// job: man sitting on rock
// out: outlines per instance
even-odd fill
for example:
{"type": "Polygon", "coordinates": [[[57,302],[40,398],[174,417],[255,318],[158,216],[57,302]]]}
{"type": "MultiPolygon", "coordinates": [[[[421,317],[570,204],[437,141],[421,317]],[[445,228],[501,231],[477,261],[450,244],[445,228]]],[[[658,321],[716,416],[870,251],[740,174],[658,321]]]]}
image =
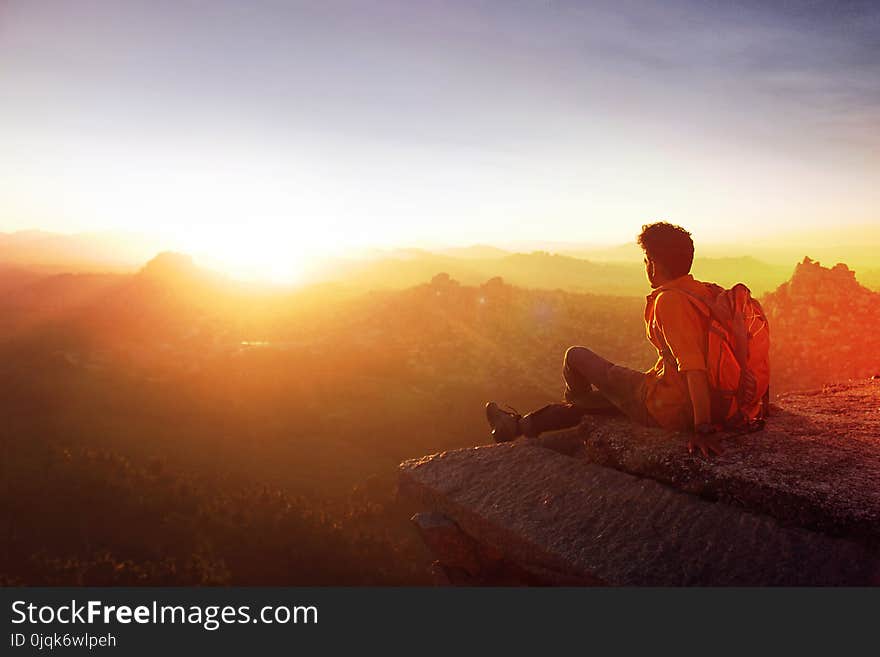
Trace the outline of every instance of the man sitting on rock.
{"type": "Polygon", "coordinates": [[[723,453],[715,435],[716,428],[711,422],[711,396],[706,359],[708,325],[706,317],[699,312],[686,294],[664,294],[668,290],[677,288],[703,298],[710,297],[709,285],[696,280],[689,272],[693,262],[694,246],[690,233],[683,228],[662,221],[644,226],[637,240],[645,254],[644,260],[647,277],[653,291],[647,298],[645,317],[648,338],[658,351],[658,361],[648,372],[641,372],[611,363],[586,347],[574,346],[566,350],[563,363],[564,401],[546,406],[524,416],[501,409],[495,401],[487,404],[486,413],[494,440],[500,442],[510,441],[521,435],[535,437],[542,433],[577,426],[585,414],[624,414],[634,421],[644,425],[694,432],[687,445],[690,452],[697,448],[705,456],[723,453]]]}

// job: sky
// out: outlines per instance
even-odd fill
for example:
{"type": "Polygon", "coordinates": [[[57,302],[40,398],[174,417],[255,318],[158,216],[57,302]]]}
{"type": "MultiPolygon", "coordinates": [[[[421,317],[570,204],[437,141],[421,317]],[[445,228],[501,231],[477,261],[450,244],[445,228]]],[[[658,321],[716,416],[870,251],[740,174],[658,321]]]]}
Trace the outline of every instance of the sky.
{"type": "Polygon", "coordinates": [[[355,1],[0,0],[0,231],[32,229],[66,232],[115,230],[158,235],[180,248],[282,270],[298,259],[357,248],[552,241],[608,244],[631,241],[643,223],[662,218],[686,225],[697,239],[712,241],[880,222],[880,4],[857,2],[575,2],[544,0],[355,1]]]}

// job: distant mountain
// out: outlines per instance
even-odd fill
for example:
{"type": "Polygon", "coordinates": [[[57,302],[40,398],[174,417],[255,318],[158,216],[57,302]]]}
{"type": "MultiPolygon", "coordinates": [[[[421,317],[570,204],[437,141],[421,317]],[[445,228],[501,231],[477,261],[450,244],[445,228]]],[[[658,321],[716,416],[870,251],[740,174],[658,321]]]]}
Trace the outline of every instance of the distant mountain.
{"type": "MultiPolygon", "coordinates": [[[[466,284],[477,284],[497,275],[518,286],[641,296],[645,293],[641,248],[634,242],[611,246],[547,241],[529,249],[514,249],[485,244],[434,249],[414,248],[368,249],[357,256],[331,259],[315,265],[305,282],[333,282],[359,289],[397,289],[421,283],[444,271],[466,284]]],[[[694,272],[697,277],[727,285],[743,281],[758,295],[773,289],[789,277],[793,265],[808,253],[826,263],[847,262],[867,286],[880,290],[880,276],[876,255],[880,250],[880,228],[866,227],[799,233],[753,243],[699,243],[694,272]]],[[[0,232],[0,271],[31,270],[42,274],[80,272],[135,272],[156,254],[168,249],[160,240],[143,235],[114,232],[97,232],[65,235],[40,231],[0,232]]],[[[0,295],[5,287],[0,273],[0,295]]]]}
{"type": "Polygon", "coordinates": [[[0,264],[29,267],[52,271],[131,271],[161,250],[161,241],[143,235],[111,232],[70,234],[59,234],[40,231],[21,231],[12,233],[0,233],[0,264]]]}
{"type": "Polygon", "coordinates": [[[857,271],[876,267],[877,255],[880,251],[880,240],[873,241],[871,235],[866,235],[863,242],[853,243],[835,239],[833,235],[828,235],[823,238],[817,237],[816,241],[776,242],[751,245],[739,245],[726,251],[723,247],[713,246],[699,249],[702,254],[712,257],[723,257],[730,254],[747,254],[764,262],[776,265],[786,265],[801,260],[807,253],[814,259],[831,264],[844,263],[857,271]]]}
{"type": "Polygon", "coordinates": [[[692,269],[694,276],[701,280],[715,282],[725,287],[730,287],[737,283],[745,283],[756,296],[772,290],[790,277],[792,269],[790,264],[780,265],[767,263],[750,256],[743,257],[699,258],[695,259],[692,269]]]}
{"type": "Polygon", "coordinates": [[[176,284],[185,283],[189,284],[209,277],[206,271],[196,266],[191,256],[174,252],[162,252],[150,260],[140,271],[138,275],[146,278],[170,282],[176,284]]]}
{"type": "Polygon", "coordinates": [[[511,284],[527,288],[560,289],[632,296],[645,293],[644,275],[640,265],[625,265],[613,263],[597,263],[567,256],[542,252],[527,254],[511,254],[500,257],[480,258],[460,258],[426,252],[417,257],[392,257],[375,260],[351,260],[328,263],[314,278],[319,281],[336,281],[362,289],[399,289],[423,283],[439,273],[445,273],[464,284],[476,285],[499,276],[511,284]]]}
{"type": "Polygon", "coordinates": [[[81,315],[77,320],[84,332],[106,337],[119,333],[148,340],[163,340],[191,333],[215,318],[234,316],[234,307],[242,286],[215,272],[197,266],[189,255],[164,251],[152,259],[135,274],[125,277],[125,282],[111,291],[93,311],[81,315]]]}
{"type": "Polygon", "coordinates": [[[641,262],[631,264],[596,262],[568,256],[543,252],[535,252],[528,254],[514,254],[503,259],[494,267],[490,264],[486,266],[484,273],[502,276],[507,281],[514,285],[531,288],[554,289],[602,294],[629,296],[644,295],[649,291],[641,262]]]}
{"type": "Polygon", "coordinates": [[[466,247],[452,247],[434,251],[441,255],[464,259],[486,259],[501,258],[510,255],[511,252],[494,246],[480,244],[466,247]]]}
{"type": "MultiPolygon", "coordinates": [[[[339,282],[361,289],[399,289],[422,283],[439,273],[445,273],[467,285],[476,285],[497,276],[516,286],[539,289],[559,289],[576,292],[630,296],[643,296],[649,292],[641,257],[617,261],[596,261],[548,252],[517,253],[485,258],[463,258],[424,251],[407,251],[404,257],[401,253],[379,259],[336,261],[329,263],[317,274],[314,280],[339,282]]],[[[698,278],[729,286],[744,281],[756,295],[775,289],[790,276],[791,265],[772,265],[750,257],[734,258],[698,258],[694,264],[694,274],[698,278]]]]}
{"type": "MultiPolygon", "coordinates": [[[[880,223],[843,227],[835,226],[825,229],[790,230],[758,239],[750,239],[747,235],[735,241],[723,241],[709,242],[697,240],[697,253],[699,257],[713,259],[751,257],[768,264],[789,267],[803,258],[806,253],[821,261],[831,263],[843,262],[857,270],[875,267],[880,249],[880,223]]],[[[641,259],[641,250],[634,240],[625,244],[604,246],[561,244],[547,250],[586,259],[601,261],[628,261],[641,259]]]]}
{"type": "MultiPolygon", "coordinates": [[[[442,271],[467,285],[476,285],[498,275],[511,284],[523,287],[633,296],[642,296],[648,291],[643,271],[641,249],[633,242],[616,246],[547,242],[545,251],[514,252],[486,244],[430,250],[418,248],[370,249],[362,257],[331,259],[314,265],[302,284],[329,283],[354,293],[372,289],[399,289],[423,283],[442,271]]],[[[807,252],[827,263],[847,262],[866,286],[880,290],[880,272],[876,265],[876,253],[880,252],[880,228],[843,229],[838,235],[820,231],[788,236],[771,243],[739,244],[700,244],[693,270],[695,277],[728,286],[743,281],[758,295],[773,290],[790,276],[793,265],[807,252]],[[809,239],[815,240],[808,249],[804,245],[809,239]]],[[[109,232],[66,235],[37,231],[0,233],[0,294],[45,274],[101,272],[133,273],[162,249],[159,241],[140,235],[109,232]]],[[[172,262],[167,255],[145,267],[144,276],[149,276],[166,267],[169,279],[196,276],[192,260],[172,262]]],[[[252,292],[260,285],[250,285],[252,292]]]]}
{"type": "Polygon", "coordinates": [[[594,247],[582,247],[578,248],[571,246],[562,246],[559,252],[562,254],[574,257],[601,261],[620,262],[641,262],[643,255],[641,247],[634,241],[625,244],[610,246],[594,247]]]}

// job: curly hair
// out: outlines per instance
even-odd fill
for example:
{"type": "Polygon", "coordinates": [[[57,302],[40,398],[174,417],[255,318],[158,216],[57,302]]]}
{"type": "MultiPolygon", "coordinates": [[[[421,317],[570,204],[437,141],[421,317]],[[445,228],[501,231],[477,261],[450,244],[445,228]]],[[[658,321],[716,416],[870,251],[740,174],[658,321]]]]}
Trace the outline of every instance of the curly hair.
{"type": "Polygon", "coordinates": [[[636,239],[649,258],[662,266],[671,278],[676,278],[688,274],[693,263],[694,251],[694,246],[691,233],[679,226],[664,222],[657,222],[642,226],[642,231],[636,239]]]}

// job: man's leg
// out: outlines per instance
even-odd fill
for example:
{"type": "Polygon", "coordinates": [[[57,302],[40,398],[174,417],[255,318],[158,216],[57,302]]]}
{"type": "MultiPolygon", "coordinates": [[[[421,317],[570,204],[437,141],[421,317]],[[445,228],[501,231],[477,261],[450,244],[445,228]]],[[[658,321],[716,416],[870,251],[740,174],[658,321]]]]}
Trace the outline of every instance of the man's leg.
{"type": "Polygon", "coordinates": [[[615,365],[586,347],[576,346],[568,348],[564,357],[563,366],[564,398],[567,402],[584,405],[590,407],[595,405],[607,407],[614,405],[603,395],[594,394],[597,390],[601,393],[603,389],[608,387],[608,373],[615,365]]]}
{"type": "Polygon", "coordinates": [[[519,424],[522,434],[531,438],[536,437],[542,433],[550,431],[555,431],[577,426],[585,414],[584,410],[577,405],[565,402],[546,405],[522,417],[519,424]]]}
{"type": "Polygon", "coordinates": [[[564,402],[547,405],[523,417],[519,423],[524,435],[534,437],[544,432],[560,430],[578,425],[585,414],[621,414],[620,410],[599,391],[593,388],[594,382],[605,382],[607,378],[606,371],[614,365],[585,347],[571,347],[566,352],[563,363],[564,402]]]}
{"type": "Polygon", "coordinates": [[[513,440],[522,435],[529,437],[537,437],[541,432],[560,430],[578,425],[586,411],[578,406],[565,402],[550,404],[528,414],[522,417],[512,409],[504,410],[495,402],[489,402],[486,407],[486,416],[491,428],[491,435],[496,442],[505,442],[513,440]]]}
{"type": "Polygon", "coordinates": [[[648,426],[656,426],[645,405],[646,379],[645,373],[612,363],[584,347],[571,347],[566,351],[564,370],[564,376],[566,383],[565,400],[587,407],[594,405],[594,410],[589,410],[585,413],[603,413],[610,406],[618,413],[625,415],[635,422],[648,426]],[[597,394],[602,400],[596,400],[597,394]]]}
{"type": "Polygon", "coordinates": [[[495,439],[500,442],[511,440],[520,435],[535,437],[544,432],[559,430],[577,426],[585,414],[613,415],[623,414],[640,423],[650,425],[651,421],[644,406],[644,373],[615,365],[585,347],[571,347],[566,352],[563,363],[564,401],[548,405],[524,416],[500,410],[494,402],[487,404],[487,414],[495,439]]]}

